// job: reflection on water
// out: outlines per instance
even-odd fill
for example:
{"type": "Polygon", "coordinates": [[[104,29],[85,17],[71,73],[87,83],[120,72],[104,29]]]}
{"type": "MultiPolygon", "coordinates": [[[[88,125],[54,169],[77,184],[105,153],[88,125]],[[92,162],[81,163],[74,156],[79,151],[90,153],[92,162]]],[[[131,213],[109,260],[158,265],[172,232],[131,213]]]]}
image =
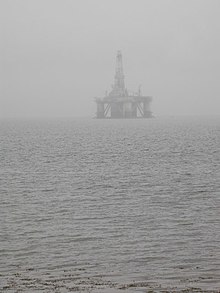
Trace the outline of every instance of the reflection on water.
{"type": "Polygon", "coordinates": [[[220,289],[220,235],[219,231],[220,155],[220,118],[179,118],[167,119],[163,118],[146,120],[88,120],[84,119],[47,121],[0,121],[0,192],[1,196],[0,215],[0,288],[6,291],[14,292],[20,288],[24,292],[39,290],[63,292],[77,291],[100,292],[114,292],[122,290],[130,292],[142,292],[168,290],[182,292],[188,288],[189,292],[198,292],[198,288],[211,292],[220,289]]]}

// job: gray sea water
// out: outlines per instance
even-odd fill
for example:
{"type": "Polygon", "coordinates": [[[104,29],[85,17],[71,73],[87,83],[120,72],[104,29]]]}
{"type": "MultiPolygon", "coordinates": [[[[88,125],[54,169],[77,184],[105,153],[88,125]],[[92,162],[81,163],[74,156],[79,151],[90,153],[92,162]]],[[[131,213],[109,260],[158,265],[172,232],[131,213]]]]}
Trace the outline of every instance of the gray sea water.
{"type": "Polygon", "coordinates": [[[0,120],[0,289],[4,292],[171,292],[220,292],[220,117],[174,117],[142,120],[102,120],[88,119],[44,120],[0,120]]]}

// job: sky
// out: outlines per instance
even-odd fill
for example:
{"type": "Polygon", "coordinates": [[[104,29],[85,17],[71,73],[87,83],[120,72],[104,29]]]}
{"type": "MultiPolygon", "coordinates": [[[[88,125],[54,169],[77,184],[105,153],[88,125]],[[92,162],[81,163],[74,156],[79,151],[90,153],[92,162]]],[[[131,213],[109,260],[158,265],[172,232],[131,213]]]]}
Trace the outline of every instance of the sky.
{"type": "Polygon", "coordinates": [[[214,0],[33,0],[0,0],[0,118],[33,117],[95,117],[96,108],[94,97],[101,97],[110,90],[114,80],[116,52],[122,50],[126,88],[130,91],[136,92],[140,84],[144,95],[149,95],[153,97],[152,110],[155,116],[164,115],[220,115],[220,0],[214,0]]]}

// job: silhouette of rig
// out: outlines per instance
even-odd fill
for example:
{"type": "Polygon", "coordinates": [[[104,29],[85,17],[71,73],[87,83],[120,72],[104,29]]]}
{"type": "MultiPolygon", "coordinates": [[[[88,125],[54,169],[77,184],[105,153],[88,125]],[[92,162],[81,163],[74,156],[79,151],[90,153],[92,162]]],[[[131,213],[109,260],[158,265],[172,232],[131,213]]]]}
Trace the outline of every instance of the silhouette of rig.
{"type": "Polygon", "coordinates": [[[134,94],[129,94],[125,86],[122,59],[122,54],[118,50],[116,58],[116,67],[114,83],[111,92],[102,98],[95,98],[96,103],[97,107],[96,117],[104,119],[111,118],[153,118],[152,113],[150,107],[152,101],[152,97],[148,96],[142,96],[140,86],[138,92],[134,94]]]}

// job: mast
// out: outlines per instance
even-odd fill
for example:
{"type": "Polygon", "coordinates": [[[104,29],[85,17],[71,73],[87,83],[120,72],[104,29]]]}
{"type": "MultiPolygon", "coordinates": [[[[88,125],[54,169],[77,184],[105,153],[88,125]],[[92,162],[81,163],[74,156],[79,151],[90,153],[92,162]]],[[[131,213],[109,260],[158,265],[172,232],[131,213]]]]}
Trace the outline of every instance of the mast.
{"type": "Polygon", "coordinates": [[[116,61],[115,79],[114,86],[114,92],[120,94],[118,95],[124,94],[125,90],[124,76],[123,69],[122,56],[121,51],[119,51],[117,52],[116,61]]]}

